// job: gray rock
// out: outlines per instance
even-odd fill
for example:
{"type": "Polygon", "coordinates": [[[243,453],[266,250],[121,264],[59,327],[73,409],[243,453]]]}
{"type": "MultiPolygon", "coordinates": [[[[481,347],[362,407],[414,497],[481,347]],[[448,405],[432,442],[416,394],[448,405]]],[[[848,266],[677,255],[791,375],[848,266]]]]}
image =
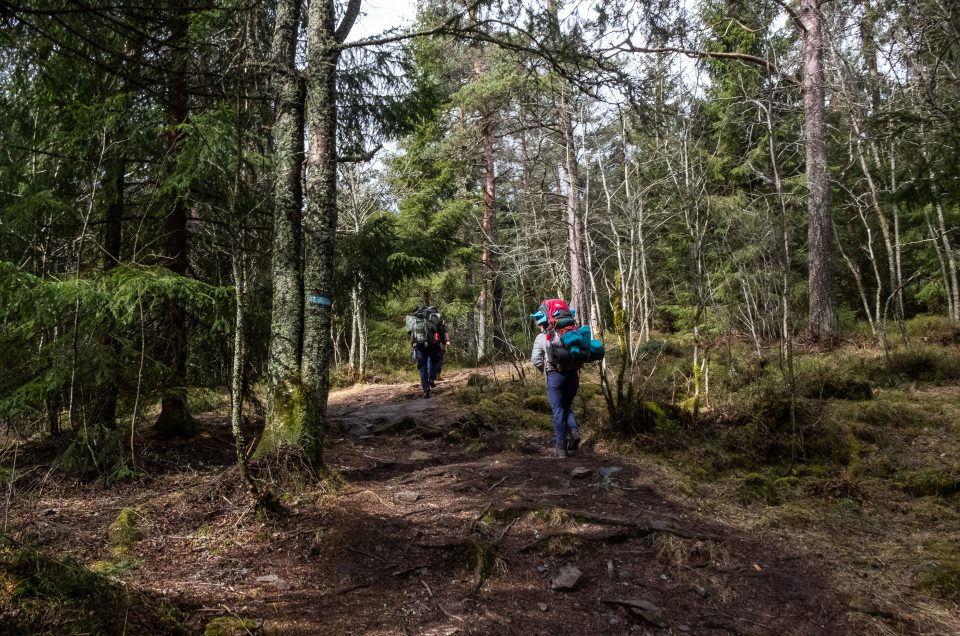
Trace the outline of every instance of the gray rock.
{"type": "Polygon", "coordinates": [[[546,603],[539,602],[537,605],[541,612],[542,611],[547,611],[548,607],[546,603]]]}
{"type": "Polygon", "coordinates": [[[409,503],[416,502],[420,497],[420,493],[413,491],[406,491],[399,491],[395,493],[394,498],[398,501],[409,503]]]}
{"type": "Polygon", "coordinates": [[[698,585],[694,585],[692,589],[700,596],[704,598],[708,597],[710,593],[707,589],[702,586],[698,585]]]}
{"type": "Polygon", "coordinates": [[[588,476],[592,474],[593,470],[586,467],[581,466],[574,468],[570,473],[571,478],[583,478],[588,476]]]}
{"type": "Polygon", "coordinates": [[[607,467],[602,467],[597,471],[600,476],[608,480],[613,475],[622,471],[622,468],[617,466],[611,466],[607,467]]]}
{"type": "Polygon", "coordinates": [[[583,573],[579,569],[574,566],[566,566],[561,569],[559,573],[551,582],[551,590],[570,591],[576,588],[581,579],[583,573]]]}
{"type": "Polygon", "coordinates": [[[628,600],[620,600],[608,601],[612,604],[624,607],[629,610],[632,614],[654,625],[662,628],[666,625],[661,609],[651,602],[643,599],[630,599],[628,600]]]}
{"type": "Polygon", "coordinates": [[[261,583],[272,584],[277,590],[282,591],[290,590],[292,586],[290,582],[283,579],[276,575],[264,575],[266,576],[257,577],[256,581],[261,583]]]}

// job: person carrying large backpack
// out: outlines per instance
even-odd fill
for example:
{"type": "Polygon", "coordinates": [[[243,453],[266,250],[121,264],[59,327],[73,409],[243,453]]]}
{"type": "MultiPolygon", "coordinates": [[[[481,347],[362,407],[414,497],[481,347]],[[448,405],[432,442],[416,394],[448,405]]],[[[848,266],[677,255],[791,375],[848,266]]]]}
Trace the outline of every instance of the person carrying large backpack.
{"type": "Polygon", "coordinates": [[[576,331],[574,312],[562,298],[543,301],[537,312],[529,315],[541,329],[534,342],[531,358],[533,365],[546,376],[547,394],[551,406],[556,457],[565,458],[579,447],[581,437],[573,410],[573,402],[579,388],[581,361],[571,359],[568,348],[564,354],[561,339],[563,335],[576,331]]]}
{"type": "Polygon", "coordinates": [[[412,356],[416,360],[424,398],[429,398],[431,389],[435,384],[441,368],[446,340],[446,334],[441,315],[436,306],[424,306],[420,305],[406,316],[406,329],[411,340],[412,350],[412,356]]]}

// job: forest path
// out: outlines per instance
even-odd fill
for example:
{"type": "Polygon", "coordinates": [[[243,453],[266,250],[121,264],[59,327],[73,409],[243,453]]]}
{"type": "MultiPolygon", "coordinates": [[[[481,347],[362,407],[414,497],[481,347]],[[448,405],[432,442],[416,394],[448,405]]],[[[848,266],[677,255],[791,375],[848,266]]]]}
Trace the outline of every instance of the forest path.
{"type": "MultiPolygon", "coordinates": [[[[10,523],[35,535],[58,554],[70,554],[84,564],[111,563],[125,567],[124,581],[144,597],[172,601],[186,612],[188,627],[202,631],[214,617],[250,619],[242,629],[208,633],[413,635],[468,634],[855,634],[830,574],[830,556],[800,552],[777,528],[711,517],[684,485],[651,460],[620,456],[585,433],[585,443],[574,457],[563,461],[552,456],[549,431],[513,421],[487,422],[454,396],[472,374],[493,374],[492,369],[449,372],[430,399],[421,399],[415,383],[360,385],[331,393],[326,460],[343,478],[340,485],[285,487],[287,515],[270,521],[255,517],[235,468],[229,423],[221,414],[204,416],[205,433],[191,440],[155,442],[148,478],[107,487],[63,482],[16,503],[10,523]],[[120,557],[108,540],[110,525],[124,508],[134,508],[141,539],[120,557]]],[[[511,382],[509,371],[500,369],[497,382],[511,382]]]]}
{"type": "MultiPolygon", "coordinates": [[[[511,382],[510,368],[470,369],[450,373],[428,399],[421,398],[419,384],[359,385],[331,394],[327,417],[344,434],[329,446],[330,461],[349,485],[335,495],[337,511],[327,520],[339,543],[313,544],[317,563],[326,563],[325,592],[308,604],[292,601],[291,609],[310,607],[336,626],[330,633],[385,634],[681,634],[844,633],[844,608],[810,555],[794,554],[775,531],[747,533],[701,514],[656,465],[618,456],[593,443],[588,430],[579,453],[565,461],[553,457],[550,431],[524,429],[519,422],[487,422],[453,397],[472,374],[496,375],[496,382],[511,382]]],[[[309,622],[286,622],[283,629],[310,633],[309,622]]],[[[483,390],[497,391],[495,382],[483,390]]]]}

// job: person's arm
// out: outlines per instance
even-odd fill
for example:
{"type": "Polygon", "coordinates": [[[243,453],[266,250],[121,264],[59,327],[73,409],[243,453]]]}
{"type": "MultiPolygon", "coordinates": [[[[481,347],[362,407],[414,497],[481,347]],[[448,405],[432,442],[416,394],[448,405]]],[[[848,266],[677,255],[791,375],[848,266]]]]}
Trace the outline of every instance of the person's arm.
{"type": "Polygon", "coordinates": [[[441,345],[446,349],[450,344],[449,336],[446,328],[445,324],[441,324],[440,329],[441,345]]]}
{"type": "Polygon", "coordinates": [[[535,368],[542,373],[544,370],[546,359],[546,335],[540,332],[535,339],[531,356],[531,361],[535,368]]]}

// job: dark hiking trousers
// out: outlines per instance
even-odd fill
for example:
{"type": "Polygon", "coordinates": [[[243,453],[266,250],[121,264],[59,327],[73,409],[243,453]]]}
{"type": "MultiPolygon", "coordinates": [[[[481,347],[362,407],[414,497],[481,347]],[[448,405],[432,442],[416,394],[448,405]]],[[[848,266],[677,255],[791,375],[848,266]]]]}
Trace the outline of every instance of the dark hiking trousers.
{"type": "Polygon", "coordinates": [[[547,392],[552,411],[552,418],[555,437],[555,444],[557,448],[564,448],[568,434],[573,435],[578,429],[572,406],[579,387],[579,369],[570,371],[550,371],[546,374],[547,392]]]}
{"type": "Polygon", "coordinates": [[[438,346],[432,347],[416,347],[414,350],[421,382],[423,393],[426,395],[430,394],[431,384],[436,378],[439,372],[442,358],[442,349],[438,346]]]}

